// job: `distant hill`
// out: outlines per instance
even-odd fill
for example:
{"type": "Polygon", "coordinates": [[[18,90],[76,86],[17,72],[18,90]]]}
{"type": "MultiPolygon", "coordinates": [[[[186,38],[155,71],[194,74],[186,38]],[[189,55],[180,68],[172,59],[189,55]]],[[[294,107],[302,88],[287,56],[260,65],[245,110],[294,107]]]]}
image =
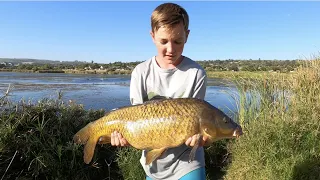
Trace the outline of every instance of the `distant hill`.
{"type": "MultiPolygon", "coordinates": [[[[68,61],[50,60],[42,59],[20,58],[0,58],[0,70],[3,71],[12,70],[43,71],[52,71],[52,70],[61,72],[65,69],[69,69],[86,70],[93,70],[94,74],[98,70],[104,70],[104,73],[119,73],[118,71],[122,71],[120,73],[130,73],[133,69],[139,62],[115,62],[106,64],[104,63],[100,63],[81,61],[68,61]]],[[[227,60],[200,60],[196,61],[208,72],[213,71],[269,71],[286,72],[290,72],[294,71],[297,67],[301,65],[299,61],[295,60],[251,60],[253,59],[245,60],[237,60],[229,59],[227,60]]]]}
{"type": "Polygon", "coordinates": [[[53,60],[39,59],[21,58],[0,58],[0,63],[4,62],[9,63],[16,64],[25,63],[42,64],[54,64],[52,65],[59,64],[70,64],[75,65],[88,63],[89,62],[79,61],[65,61],[53,60]]]}

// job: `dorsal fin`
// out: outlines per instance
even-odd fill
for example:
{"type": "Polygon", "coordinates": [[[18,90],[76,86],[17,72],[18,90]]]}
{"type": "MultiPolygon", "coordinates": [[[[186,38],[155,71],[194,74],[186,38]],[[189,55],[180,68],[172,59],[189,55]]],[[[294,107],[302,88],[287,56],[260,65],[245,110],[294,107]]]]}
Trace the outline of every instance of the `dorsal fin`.
{"type": "Polygon", "coordinates": [[[166,99],[170,99],[170,97],[161,96],[159,95],[155,95],[157,96],[153,96],[149,101],[158,100],[166,99]]]}
{"type": "Polygon", "coordinates": [[[161,101],[167,99],[173,99],[170,97],[168,97],[157,95],[155,96],[154,96],[149,100],[145,101],[144,104],[147,104],[161,101]]]}

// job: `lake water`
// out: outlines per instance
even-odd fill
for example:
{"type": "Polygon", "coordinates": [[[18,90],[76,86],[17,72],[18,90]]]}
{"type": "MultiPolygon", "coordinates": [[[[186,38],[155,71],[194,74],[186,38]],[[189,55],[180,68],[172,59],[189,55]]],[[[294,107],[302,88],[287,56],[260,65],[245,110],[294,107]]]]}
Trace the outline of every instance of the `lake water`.
{"type": "MultiPolygon", "coordinates": [[[[108,110],[119,107],[130,105],[129,96],[129,92],[130,76],[126,75],[108,75],[86,74],[68,74],[46,73],[24,73],[0,72],[0,94],[1,96],[7,91],[9,84],[11,88],[9,99],[14,102],[23,99],[27,101],[30,100],[34,103],[43,98],[57,98],[60,90],[63,94],[63,100],[67,102],[70,100],[79,104],[83,104],[86,109],[100,109],[102,108],[108,110]]],[[[225,80],[221,79],[209,79],[207,89],[205,100],[227,113],[229,116],[234,117],[236,110],[237,112],[236,103],[233,97],[237,92],[233,85],[225,80]]]]}

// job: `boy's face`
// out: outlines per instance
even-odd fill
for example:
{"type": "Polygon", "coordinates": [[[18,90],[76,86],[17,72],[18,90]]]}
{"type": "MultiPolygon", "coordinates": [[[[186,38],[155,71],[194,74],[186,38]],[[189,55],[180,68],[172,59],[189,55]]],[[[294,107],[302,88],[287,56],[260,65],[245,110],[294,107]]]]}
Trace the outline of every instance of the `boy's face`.
{"type": "Polygon", "coordinates": [[[168,65],[173,64],[171,65],[176,65],[180,63],[181,62],[181,58],[180,58],[183,52],[184,46],[187,40],[189,32],[184,29],[183,23],[180,23],[171,28],[161,27],[156,31],[153,34],[152,30],[151,33],[152,39],[156,46],[158,52],[157,59],[159,62],[160,60],[162,64],[168,65]]]}

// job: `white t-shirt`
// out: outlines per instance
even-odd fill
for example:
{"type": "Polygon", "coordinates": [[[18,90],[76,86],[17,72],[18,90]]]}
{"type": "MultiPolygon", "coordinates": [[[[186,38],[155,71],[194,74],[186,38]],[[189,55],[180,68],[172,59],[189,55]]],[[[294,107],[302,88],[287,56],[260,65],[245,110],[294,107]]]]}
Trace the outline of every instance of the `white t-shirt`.
{"type": "MultiPolygon", "coordinates": [[[[132,105],[140,104],[151,99],[155,96],[163,96],[168,98],[189,97],[204,99],[206,91],[207,79],[205,70],[198,64],[194,61],[186,57],[184,57],[181,63],[173,69],[163,69],[156,63],[155,56],[137,65],[134,69],[131,75],[130,90],[130,101],[132,105]]],[[[144,169],[146,175],[153,179],[169,179],[176,180],[193,170],[205,166],[204,151],[202,147],[198,148],[195,157],[194,161],[189,163],[189,154],[192,148],[184,144],[178,147],[167,149],[159,158],[149,165],[145,165],[145,150],[143,150],[140,162],[144,169]]]]}

